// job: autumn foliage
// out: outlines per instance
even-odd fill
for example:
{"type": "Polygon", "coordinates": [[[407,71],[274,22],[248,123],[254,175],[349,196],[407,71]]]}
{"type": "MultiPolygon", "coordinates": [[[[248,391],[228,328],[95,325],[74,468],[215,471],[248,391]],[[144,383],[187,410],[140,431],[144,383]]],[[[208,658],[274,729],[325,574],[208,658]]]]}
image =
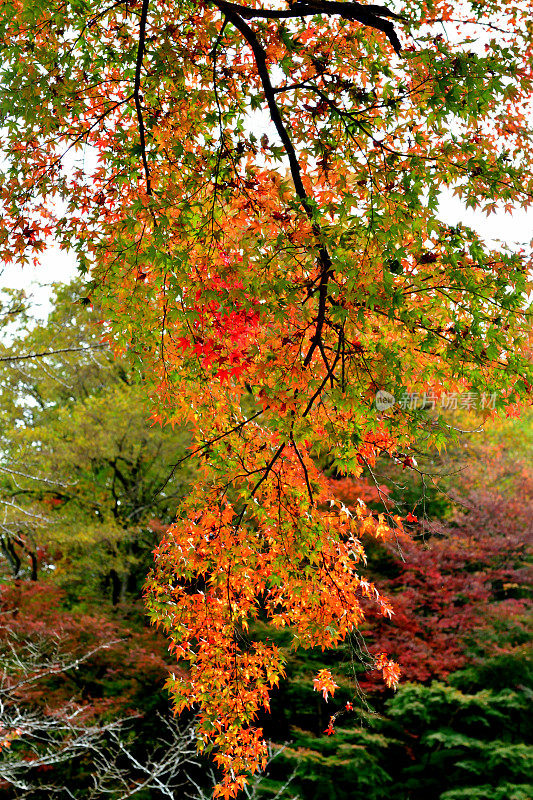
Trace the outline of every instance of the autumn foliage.
{"type": "MultiPolygon", "coordinates": [[[[531,531],[531,478],[520,485],[525,495],[517,494],[514,499],[490,490],[472,492],[468,498],[469,509],[456,514],[453,525],[433,522],[434,534],[425,542],[404,542],[400,555],[394,554],[396,576],[380,581],[391,597],[395,614],[393,624],[385,625],[375,617],[368,636],[373,648],[382,648],[398,657],[406,680],[424,682],[434,679],[444,679],[451,673],[466,666],[479,648],[488,656],[512,652],[514,644],[528,639],[528,619],[531,608],[529,593],[529,567],[531,531]]],[[[371,685],[375,689],[376,680],[370,675],[371,685]]]]}
{"type": "Polygon", "coordinates": [[[3,586],[0,595],[2,622],[0,629],[0,644],[4,665],[8,667],[10,643],[17,648],[20,658],[19,666],[11,665],[5,681],[14,685],[21,708],[39,709],[51,718],[59,718],[75,711],[77,720],[84,721],[135,713],[144,685],[163,679],[168,669],[168,657],[160,640],[149,630],[131,630],[122,620],[113,621],[106,614],[72,612],[65,605],[64,592],[50,584],[21,581],[16,584],[3,586]],[[45,669],[38,661],[32,670],[31,660],[24,657],[25,645],[40,646],[42,662],[45,656],[50,660],[45,669]],[[103,689],[113,676],[120,675],[120,692],[106,696],[103,689]],[[85,672],[83,679],[77,680],[60,666],[64,662],[81,667],[85,672]]]}
{"type": "MultiPolygon", "coordinates": [[[[489,248],[470,228],[441,223],[436,212],[440,193],[450,188],[474,209],[528,207],[533,196],[531,139],[527,131],[527,107],[531,97],[532,42],[527,3],[417,1],[396,8],[364,3],[300,2],[277,8],[215,0],[208,2],[161,0],[114,3],[7,0],[2,5],[2,143],[9,156],[1,187],[0,252],[21,264],[37,259],[50,237],[75,250],[105,314],[104,338],[134,363],[154,404],[154,422],[189,425],[198,466],[196,485],[157,549],[155,567],[146,588],[153,621],[164,628],[187,674],[169,680],[176,707],[198,709],[200,742],[212,748],[224,774],[217,793],[231,797],[265,761],[265,747],[254,719],[283,673],[283,658],[275,645],[250,639],[250,623],[258,618],[291,630],[295,645],[329,648],[361,624],[365,597],[388,617],[392,606],[364,576],[363,533],[385,538],[402,534],[401,515],[376,516],[363,502],[351,513],[335,494],[330,475],[359,475],[383,454],[412,463],[413,448],[444,444],[448,425],[425,408],[375,407],[375,392],[383,389],[397,398],[412,390],[431,398],[462,390],[497,396],[497,408],[517,408],[531,390],[530,329],[525,309],[531,258],[525,251],[489,248]]],[[[392,685],[398,672],[385,653],[376,660],[392,685]]]]}

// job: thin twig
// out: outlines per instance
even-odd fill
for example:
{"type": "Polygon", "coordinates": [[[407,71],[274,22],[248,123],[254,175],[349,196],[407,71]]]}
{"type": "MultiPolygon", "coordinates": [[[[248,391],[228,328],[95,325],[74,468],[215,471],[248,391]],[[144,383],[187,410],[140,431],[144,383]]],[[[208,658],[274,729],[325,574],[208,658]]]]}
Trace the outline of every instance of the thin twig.
{"type": "Polygon", "coordinates": [[[11,362],[39,358],[63,353],[74,352],[86,352],[101,349],[108,349],[107,344],[99,344],[82,347],[71,347],[54,350],[11,356],[0,356],[0,362],[11,362]]]}

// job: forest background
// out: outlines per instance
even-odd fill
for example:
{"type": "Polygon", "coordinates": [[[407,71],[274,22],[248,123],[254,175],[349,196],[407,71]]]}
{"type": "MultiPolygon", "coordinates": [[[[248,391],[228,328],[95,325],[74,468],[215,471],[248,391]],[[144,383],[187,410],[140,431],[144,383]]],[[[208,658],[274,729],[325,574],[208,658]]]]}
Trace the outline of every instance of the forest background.
{"type": "MultiPolygon", "coordinates": [[[[2,458],[0,491],[2,568],[0,633],[3,748],[0,757],[1,797],[60,797],[209,797],[216,775],[195,751],[194,716],[173,720],[164,683],[172,664],[165,637],[148,626],[141,592],[161,531],[172,521],[176,500],[188,492],[196,477],[190,460],[177,467],[191,440],[187,428],[150,426],[142,391],[127,365],[102,345],[99,311],[84,300],[83,284],[56,285],[51,313],[45,323],[36,323],[24,292],[5,291],[2,302],[3,343],[1,353],[2,458]]],[[[410,537],[391,544],[365,538],[368,560],[367,577],[385,587],[394,602],[396,615],[390,622],[371,614],[357,636],[358,663],[346,646],[321,652],[290,649],[290,638],[268,625],[257,625],[257,636],[275,639],[287,656],[287,675],[273,695],[272,714],[260,720],[271,743],[268,771],[246,788],[247,795],[259,798],[414,798],[527,800],[530,796],[532,674],[528,643],[530,582],[528,546],[533,530],[532,417],[503,419],[482,430],[479,413],[461,409],[449,412],[449,422],[461,430],[448,450],[428,454],[419,472],[385,458],[376,467],[380,489],[410,520],[410,537]],[[403,678],[397,693],[382,687],[371,657],[384,650],[401,663],[403,678]],[[321,669],[333,669],[341,684],[328,702],[312,689],[312,678],[321,669]]],[[[333,479],[346,506],[353,509],[360,497],[379,511],[380,494],[370,477],[333,479]]]]}

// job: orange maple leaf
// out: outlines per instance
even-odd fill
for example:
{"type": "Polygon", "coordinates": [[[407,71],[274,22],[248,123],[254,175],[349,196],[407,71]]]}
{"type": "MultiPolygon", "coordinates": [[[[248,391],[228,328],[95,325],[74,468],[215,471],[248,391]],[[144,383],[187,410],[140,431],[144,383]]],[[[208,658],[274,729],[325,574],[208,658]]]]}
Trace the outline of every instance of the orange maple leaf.
{"type": "Polygon", "coordinates": [[[328,701],[328,697],[330,693],[332,697],[338,685],[334,681],[333,677],[330,671],[326,669],[321,669],[313,681],[313,687],[315,691],[321,691],[326,702],[328,701]]]}

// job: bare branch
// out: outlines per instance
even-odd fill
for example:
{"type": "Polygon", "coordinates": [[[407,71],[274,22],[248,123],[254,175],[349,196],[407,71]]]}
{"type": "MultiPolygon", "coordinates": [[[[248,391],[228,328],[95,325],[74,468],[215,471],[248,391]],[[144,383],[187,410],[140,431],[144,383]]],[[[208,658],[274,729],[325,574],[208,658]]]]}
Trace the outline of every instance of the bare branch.
{"type": "Polygon", "coordinates": [[[142,63],[145,50],[146,25],[149,0],[143,0],[140,20],[139,35],[135,75],[134,91],[133,95],[138,119],[141,153],[146,179],[146,194],[152,195],[150,172],[147,160],[146,149],[146,141],[140,91],[142,63]]]}
{"type": "Polygon", "coordinates": [[[334,0],[307,0],[293,3],[290,8],[277,10],[260,8],[258,9],[245,7],[237,3],[215,0],[216,4],[229,16],[228,12],[232,11],[247,19],[261,18],[276,19],[299,18],[321,14],[329,16],[338,15],[345,19],[353,20],[382,32],[387,36],[396,53],[401,53],[401,45],[392,23],[385,19],[405,20],[405,18],[382,5],[364,5],[352,2],[338,2],[334,0]]]}
{"type": "Polygon", "coordinates": [[[83,347],[70,347],[53,350],[18,355],[6,356],[0,356],[0,362],[14,362],[45,357],[70,352],[89,352],[95,350],[109,349],[107,344],[96,344],[83,347]]]}
{"type": "Polygon", "coordinates": [[[153,791],[169,798],[183,795],[183,787],[190,785],[187,769],[198,766],[195,729],[193,723],[184,723],[158,715],[156,720],[158,733],[139,756],[138,742],[131,735],[132,725],[138,725],[141,715],[135,714],[105,722],[85,718],[87,707],[71,701],[58,708],[41,708],[21,699],[21,689],[51,676],[56,676],[77,668],[101,650],[111,647],[120,640],[110,640],[76,656],[64,651],[61,637],[40,636],[22,639],[3,627],[0,681],[0,736],[9,742],[20,742],[20,747],[5,748],[0,755],[0,783],[24,793],[21,797],[52,796],[73,797],[68,786],[52,781],[49,786],[42,783],[42,768],[51,768],[82,759],[90,764],[93,786],[84,789],[84,798],[95,800],[110,795],[117,800],[125,800],[140,793],[153,791]],[[16,674],[23,674],[17,681],[16,674]]]}

